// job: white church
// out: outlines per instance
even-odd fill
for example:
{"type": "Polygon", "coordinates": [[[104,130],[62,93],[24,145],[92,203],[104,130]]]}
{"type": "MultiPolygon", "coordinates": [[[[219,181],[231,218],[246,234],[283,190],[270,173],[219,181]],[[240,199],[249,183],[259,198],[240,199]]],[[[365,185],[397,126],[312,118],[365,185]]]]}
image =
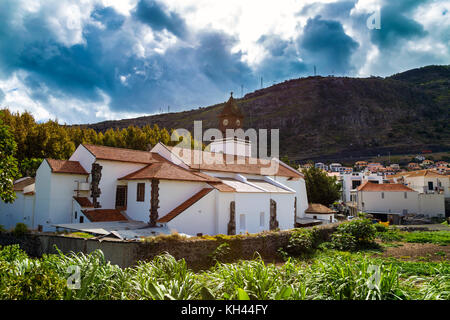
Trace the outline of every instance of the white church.
{"type": "MultiPolygon", "coordinates": [[[[45,159],[38,169],[35,178],[26,177],[15,182],[16,200],[13,204],[0,203],[0,225],[12,229],[19,221],[27,224],[29,228],[42,231],[55,231],[56,226],[69,225],[98,224],[112,222],[140,221],[152,229],[162,228],[193,236],[201,234],[206,235],[252,233],[277,229],[290,229],[299,224],[311,222],[305,215],[308,204],[304,179],[301,173],[276,158],[265,162],[249,155],[250,145],[248,141],[233,138],[214,141],[205,151],[169,147],[159,143],[149,151],[142,151],[93,145],[80,144],[69,160],[45,159]],[[270,172],[269,168],[276,168],[270,172]]],[[[219,117],[221,130],[242,128],[243,116],[231,95],[219,117]]]]}

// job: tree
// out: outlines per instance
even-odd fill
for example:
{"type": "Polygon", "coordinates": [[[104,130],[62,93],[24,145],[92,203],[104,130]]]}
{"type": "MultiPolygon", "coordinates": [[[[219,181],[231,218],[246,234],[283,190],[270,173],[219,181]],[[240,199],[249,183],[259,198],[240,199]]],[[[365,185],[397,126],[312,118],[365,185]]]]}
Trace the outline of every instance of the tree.
{"type": "Polygon", "coordinates": [[[308,201],[311,203],[319,203],[328,206],[340,198],[340,193],[341,185],[337,181],[336,177],[332,177],[328,176],[326,172],[320,169],[314,167],[310,167],[312,168],[303,171],[305,179],[308,201]]]}
{"type": "Polygon", "coordinates": [[[14,180],[19,176],[18,171],[18,160],[14,157],[17,149],[17,145],[14,140],[13,136],[9,131],[9,127],[3,124],[3,123],[0,119],[0,197],[3,201],[7,203],[13,203],[16,197],[14,190],[14,180]]]}

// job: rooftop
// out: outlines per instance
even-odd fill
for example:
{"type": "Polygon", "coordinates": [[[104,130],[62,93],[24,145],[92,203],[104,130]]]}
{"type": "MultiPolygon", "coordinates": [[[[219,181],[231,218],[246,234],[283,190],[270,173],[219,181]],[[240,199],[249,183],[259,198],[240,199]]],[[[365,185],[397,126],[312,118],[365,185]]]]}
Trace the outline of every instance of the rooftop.
{"type": "Polygon", "coordinates": [[[127,221],[127,219],[119,210],[115,209],[97,209],[93,210],[82,210],[83,214],[92,222],[104,222],[123,221],[127,221]]]}
{"type": "Polygon", "coordinates": [[[149,164],[162,161],[163,158],[157,154],[146,151],[128,149],[103,146],[95,145],[83,144],[84,147],[90,152],[99,160],[105,160],[125,162],[138,163],[149,164]]]}
{"type": "Polygon", "coordinates": [[[310,203],[308,207],[305,211],[305,213],[314,214],[333,214],[337,212],[321,204],[311,203],[310,203]]]}
{"type": "Polygon", "coordinates": [[[45,160],[46,160],[50,167],[52,172],[55,173],[65,173],[72,174],[89,175],[89,174],[81,165],[78,161],[63,160],[59,160],[46,158],[45,160]]]}
{"type": "Polygon", "coordinates": [[[366,181],[366,182],[359,186],[358,186],[357,190],[359,191],[380,192],[414,192],[416,191],[402,184],[395,184],[389,183],[381,184],[375,183],[368,181],[366,181]]]}

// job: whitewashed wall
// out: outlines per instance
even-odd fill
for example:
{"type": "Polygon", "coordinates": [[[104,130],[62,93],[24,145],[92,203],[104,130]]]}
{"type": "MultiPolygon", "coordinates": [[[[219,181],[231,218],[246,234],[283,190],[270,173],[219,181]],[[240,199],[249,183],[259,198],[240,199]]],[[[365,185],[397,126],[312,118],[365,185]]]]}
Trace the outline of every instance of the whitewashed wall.
{"type": "Polygon", "coordinates": [[[151,184],[149,181],[141,180],[134,180],[132,181],[128,181],[128,186],[127,207],[126,214],[133,220],[147,222],[149,221],[150,209],[151,188],[151,184]],[[145,183],[145,193],[143,202],[137,202],[137,183],[145,183]]]}
{"type": "Polygon", "coordinates": [[[116,190],[117,185],[120,184],[127,185],[127,181],[119,181],[118,179],[123,177],[142,168],[147,165],[143,164],[127,163],[123,162],[102,160],[95,161],[103,167],[101,172],[102,176],[100,181],[99,186],[101,193],[99,200],[98,200],[100,204],[102,209],[111,209],[115,208],[116,190]]]}
{"type": "Polygon", "coordinates": [[[158,211],[159,217],[163,217],[164,216],[182,203],[197,193],[204,188],[211,187],[205,183],[199,182],[175,181],[164,180],[160,180],[159,189],[159,205],[160,207],[158,211]]]}
{"type": "Polygon", "coordinates": [[[95,159],[94,155],[82,145],[80,144],[73,154],[71,156],[69,159],[71,161],[78,161],[85,170],[89,173],[91,172],[92,167],[92,163],[94,163],[95,159]]]}
{"type": "Polygon", "coordinates": [[[15,227],[17,223],[24,223],[30,228],[32,228],[33,220],[33,213],[35,197],[34,195],[25,195],[21,190],[16,193],[16,200],[12,203],[5,203],[2,201],[0,201],[0,224],[6,229],[11,229],[15,227]]]}
{"type": "Polygon", "coordinates": [[[445,216],[445,201],[444,194],[419,194],[418,199],[419,213],[422,214],[427,215],[431,217],[435,216],[436,217],[440,215],[445,216]]]}
{"type": "Polygon", "coordinates": [[[35,189],[35,211],[34,224],[33,228],[37,228],[38,225],[46,226],[48,219],[48,214],[50,210],[51,194],[51,169],[46,160],[44,160],[39,167],[36,174],[35,189]]]}
{"type": "Polygon", "coordinates": [[[214,215],[216,195],[217,191],[213,190],[182,213],[170,221],[167,225],[169,228],[179,232],[195,236],[197,233],[201,233],[211,235],[215,235],[215,220],[214,215]]]}
{"type": "Polygon", "coordinates": [[[404,209],[406,209],[408,213],[418,213],[419,210],[418,205],[418,192],[407,192],[407,197],[405,200],[403,191],[399,192],[384,192],[384,200],[382,197],[382,192],[375,192],[359,191],[358,194],[358,209],[368,212],[375,212],[398,213],[402,214],[404,209]],[[361,205],[364,201],[364,207],[361,205]]]}

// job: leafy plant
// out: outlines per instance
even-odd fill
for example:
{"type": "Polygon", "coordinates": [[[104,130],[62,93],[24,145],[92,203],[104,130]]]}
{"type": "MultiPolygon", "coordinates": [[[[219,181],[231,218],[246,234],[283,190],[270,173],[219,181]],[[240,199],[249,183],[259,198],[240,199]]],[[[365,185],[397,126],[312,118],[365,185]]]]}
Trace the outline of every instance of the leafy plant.
{"type": "Polygon", "coordinates": [[[20,237],[28,233],[28,228],[26,224],[22,223],[17,223],[13,231],[13,234],[16,236],[20,237]]]}

